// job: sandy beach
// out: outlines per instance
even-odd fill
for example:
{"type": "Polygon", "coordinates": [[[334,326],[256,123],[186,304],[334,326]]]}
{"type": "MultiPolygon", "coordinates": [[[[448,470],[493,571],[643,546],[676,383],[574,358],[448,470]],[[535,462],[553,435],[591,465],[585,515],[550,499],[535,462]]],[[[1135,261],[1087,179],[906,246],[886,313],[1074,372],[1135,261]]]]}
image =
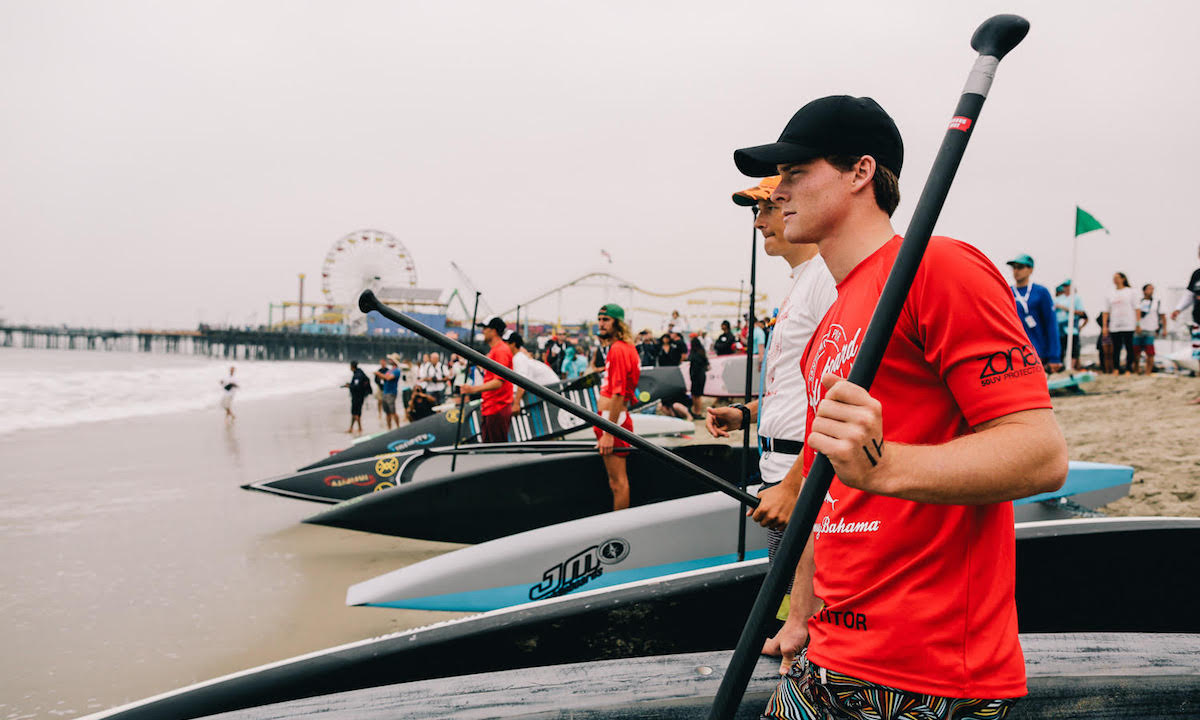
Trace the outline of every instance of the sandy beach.
{"type": "MultiPolygon", "coordinates": [[[[74,717],[210,678],[303,653],[448,618],[451,614],[344,607],[344,592],[349,585],[456,547],[299,524],[300,520],[325,506],[240,490],[239,485],[296,468],[346,444],[347,400],[341,389],[237,404],[238,422],[226,428],[217,408],[0,435],[5,481],[0,487],[0,604],[5,614],[0,641],[9,651],[0,656],[0,719],[74,717]]],[[[1074,459],[1134,465],[1136,473],[1131,495],[1105,511],[1122,515],[1200,515],[1200,444],[1196,430],[1200,407],[1189,402],[1200,390],[1196,377],[1100,377],[1084,386],[1086,394],[1054,398],[1055,407],[1074,459]]],[[[371,405],[363,418],[369,432],[379,425],[371,405]]]]}
{"type": "Polygon", "coordinates": [[[1155,515],[1200,516],[1200,405],[1190,403],[1200,392],[1200,378],[1155,374],[1150,376],[1098,375],[1095,381],[1084,384],[1085,394],[1054,398],[1055,413],[1067,439],[1071,459],[1132,465],[1136,471],[1129,496],[1110,504],[1104,510],[1107,514],[1123,516],[1155,515]]]}

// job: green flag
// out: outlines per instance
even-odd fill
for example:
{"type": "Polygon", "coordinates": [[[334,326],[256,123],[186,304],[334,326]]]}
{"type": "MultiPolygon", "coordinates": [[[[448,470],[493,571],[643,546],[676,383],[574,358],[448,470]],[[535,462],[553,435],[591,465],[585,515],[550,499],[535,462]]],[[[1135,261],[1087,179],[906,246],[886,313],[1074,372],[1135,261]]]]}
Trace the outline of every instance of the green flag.
{"type": "Polygon", "coordinates": [[[1103,225],[1090,214],[1077,206],[1076,209],[1076,223],[1075,236],[1077,237],[1081,235],[1095,230],[1102,229],[1107,233],[1110,233],[1103,225]]]}

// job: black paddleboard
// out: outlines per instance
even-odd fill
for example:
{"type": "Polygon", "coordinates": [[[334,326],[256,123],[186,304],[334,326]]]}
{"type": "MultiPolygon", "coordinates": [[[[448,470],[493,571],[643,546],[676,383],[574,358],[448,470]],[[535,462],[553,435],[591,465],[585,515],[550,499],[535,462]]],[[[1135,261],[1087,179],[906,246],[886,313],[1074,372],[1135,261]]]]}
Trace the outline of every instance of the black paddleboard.
{"type": "MultiPolygon", "coordinates": [[[[464,662],[465,674],[456,677],[382,687],[311,698],[221,715],[222,720],[278,720],[319,717],[331,720],[371,720],[463,718],[535,718],[692,720],[707,715],[730,659],[730,651],[665,655],[628,660],[611,660],[493,673],[475,673],[471,662],[464,662]]],[[[1085,715],[1090,718],[1193,718],[1200,695],[1200,635],[1098,634],[1022,635],[1029,692],[1008,716],[1014,720],[1055,719],[1085,715]]],[[[777,659],[760,657],[733,718],[758,718],[779,681],[777,659]]]]}
{"type": "MultiPolygon", "coordinates": [[[[374,533],[456,543],[478,543],[550,525],[611,511],[612,497],[602,459],[590,445],[586,450],[570,453],[513,455],[507,465],[465,468],[462,464],[451,474],[448,458],[430,459],[399,473],[404,484],[387,492],[362,495],[308,518],[304,522],[374,533]]],[[[634,448],[629,454],[627,466],[633,507],[710,492],[710,487],[634,448]]],[[[669,451],[735,484],[741,471],[742,447],[723,444],[677,446],[669,451]]]]}
{"type": "Polygon", "coordinates": [[[594,451],[595,442],[531,441],[522,443],[470,444],[456,449],[451,446],[413,450],[368,457],[291,473],[241,486],[246,489],[312,501],[333,504],[373,494],[409,481],[413,478],[438,474],[434,471],[449,472],[452,458],[456,458],[456,470],[461,473],[491,468],[501,468],[522,457],[594,451]]]}
{"type": "MultiPolygon", "coordinates": [[[[271,703],[392,684],[460,675],[465,667],[480,673],[559,664],[731,649],[735,645],[766,571],[766,561],[756,560],[559,597],[348,644],[229,675],[92,716],[124,720],[187,719],[271,703]]],[[[1200,574],[1194,571],[1200,543],[1200,518],[1088,518],[1017,525],[1017,604],[1021,633],[1200,633],[1200,613],[1195,613],[1194,598],[1200,595],[1200,574]]]]}

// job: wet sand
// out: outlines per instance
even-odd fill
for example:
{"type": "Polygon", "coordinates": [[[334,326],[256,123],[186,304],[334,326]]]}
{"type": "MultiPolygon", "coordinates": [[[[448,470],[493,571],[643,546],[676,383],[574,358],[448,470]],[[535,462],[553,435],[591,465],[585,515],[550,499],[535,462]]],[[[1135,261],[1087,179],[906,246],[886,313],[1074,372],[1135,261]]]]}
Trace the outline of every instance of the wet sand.
{"type": "MultiPolygon", "coordinates": [[[[237,404],[238,421],[227,429],[218,409],[19,433],[0,437],[4,481],[0,485],[0,603],[4,618],[0,635],[0,719],[73,717],[267,662],[454,616],[448,613],[346,608],[343,595],[350,584],[457,547],[449,544],[396,539],[298,523],[325,506],[241,490],[238,485],[293,469],[347,444],[348,402],[343,391],[333,390],[310,395],[237,404]]],[[[363,422],[369,432],[376,428],[373,405],[363,422]]]]}
{"type": "Polygon", "coordinates": [[[1103,508],[1107,514],[1123,516],[1166,515],[1200,517],[1200,405],[1190,403],[1200,392],[1200,378],[1155,374],[1150,376],[1098,375],[1096,381],[1083,384],[1086,394],[1054,398],[1055,413],[1067,439],[1071,459],[1132,465],[1135,469],[1130,495],[1103,508]]]}

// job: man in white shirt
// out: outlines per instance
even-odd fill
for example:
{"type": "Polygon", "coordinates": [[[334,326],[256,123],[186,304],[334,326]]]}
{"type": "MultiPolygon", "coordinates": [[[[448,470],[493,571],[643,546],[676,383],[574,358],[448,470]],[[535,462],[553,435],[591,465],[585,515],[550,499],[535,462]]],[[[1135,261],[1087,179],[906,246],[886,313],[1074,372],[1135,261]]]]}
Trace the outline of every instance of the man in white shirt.
{"type": "MultiPolygon", "coordinates": [[[[764,483],[759,491],[760,504],[751,514],[755,521],[771,530],[769,544],[773,555],[794,506],[803,482],[801,454],[805,435],[808,401],[801,358],[812,334],[838,295],[834,280],[814,244],[790,244],[784,238],[782,212],[769,198],[780,180],[777,176],[764,179],[758,186],[733,194],[733,200],[737,205],[758,207],[755,225],[762,234],[766,255],[784,258],[789,263],[792,284],[781,307],[766,346],[761,398],[749,404],[709,409],[705,425],[713,436],[726,436],[731,429],[743,428],[748,431],[751,417],[757,413],[760,454],[759,469],[764,483]]],[[[778,641],[767,640],[764,652],[779,655],[778,641]]]]}
{"type": "Polygon", "coordinates": [[[444,399],[445,381],[449,373],[447,368],[441,363],[439,353],[430,353],[429,360],[419,367],[417,380],[423,387],[426,392],[434,397],[439,405],[444,399]]]}
{"type": "MultiPolygon", "coordinates": [[[[534,358],[529,351],[525,348],[522,336],[514,331],[507,331],[503,337],[512,352],[513,358],[512,362],[514,372],[543,386],[553,384],[560,380],[557,373],[548,365],[534,358]]],[[[514,390],[512,410],[514,414],[519,412],[525,391],[523,388],[514,385],[514,390]]]]}

